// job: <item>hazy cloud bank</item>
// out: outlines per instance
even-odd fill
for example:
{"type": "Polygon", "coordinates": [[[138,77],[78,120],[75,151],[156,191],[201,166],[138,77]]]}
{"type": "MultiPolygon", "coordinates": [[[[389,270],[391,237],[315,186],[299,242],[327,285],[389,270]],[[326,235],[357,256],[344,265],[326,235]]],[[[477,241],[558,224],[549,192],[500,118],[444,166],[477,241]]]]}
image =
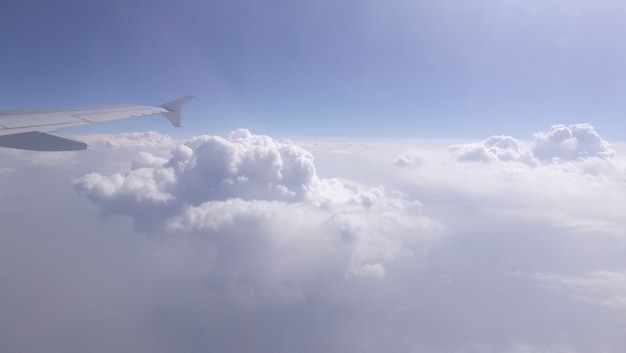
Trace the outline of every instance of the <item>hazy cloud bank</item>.
{"type": "Polygon", "coordinates": [[[587,147],[575,157],[539,158],[533,149],[511,137],[495,136],[480,143],[450,146],[447,142],[399,141],[287,141],[238,130],[227,136],[202,136],[178,142],[157,133],[91,137],[92,150],[54,155],[1,150],[6,165],[0,174],[3,184],[20,187],[1,189],[0,273],[5,291],[0,292],[0,303],[10,308],[0,319],[0,350],[73,352],[122,349],[141,352],[204,352],[208,348],[224,351],[311,352],[326,351],[359,352],[391,350],[409,352],[621,352],[626,346],[623,336],[624,259],[625,161],[621,153],[587,147]]]}

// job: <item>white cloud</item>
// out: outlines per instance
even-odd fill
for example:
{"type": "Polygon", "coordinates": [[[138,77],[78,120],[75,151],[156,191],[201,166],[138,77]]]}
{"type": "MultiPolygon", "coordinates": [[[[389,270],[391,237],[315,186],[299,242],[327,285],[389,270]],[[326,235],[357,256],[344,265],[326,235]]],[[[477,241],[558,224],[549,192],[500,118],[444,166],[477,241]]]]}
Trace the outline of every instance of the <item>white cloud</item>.
{"type": "MultiPolygon", "coordinates": [[[[156,135],[145,136],[151,141],[95,147],[84,152],[64,154],[52,163],[44,159],[54,155],[0,150],[7,172],[0,172],[0,182],[13,187],[0,188],[0,277],[6,290],[0,291],[0,304],[9,309],[0,316],[0,351],[48,351],[83,352],[99,346],[102,351],[203,352],[207,346],[219,351],[312,352],[326,351],[513,352],[620,352],[624,350],[622,288],[626,240],[623,236],[626,185],[624,157],[536,161],[532,168],[524,161],[527,149],[505,137],[482,145],[490,162],[469,164],[450,157],[449,141],[286,141],[239,130],[226,137],[202,136],[178,144],[156,135]],[[398,169],[397,155],[418,162],[411,167],[398,169]]],[[[126,139],[118,136],[101,137],[100,141],[126,139]]]]}
{"type": "Polygon", "coordinates": [[[418,156],[411,154],[404,154],[396,159],[394,162],[395,165],[402,168],[415,168],[423,165],[423,159],[418,156]]]}
{"type": "Polygon", "coordinates": [[[115,149],[132,147],[155,148],[172,147],[175,145],[175,141],[169,136],[152,131],[147,132],[141,132],[125,133],[113,135],[95,135],[81,136],[80,139],[84,141],[93,148],[98,148],[115,149]]]}
{"type": "Polygon", "coordinates": [[[108,176],[91,173],[76,179],[76,188],[102,207],[105,213],[125,214],[132,217],[138,230],[146,232],[194,233],[210,237],[218,250],[213,271],[215,277],[228,278],[223,289],[228,296],[248,305],[253,302],[302,300],[302,286],[311,286],[311,278],[341,274],[383,279],[386,273],[385,264],[412,253],[411,248],[422,241],[441,235],[444,229],[436,222],[421,215],[421,203],[406,200],[402,195],[387,192],[384,187],[369,187],[348,180],[318,178],[312,154],[291,142],[279,142],[267,136],[256,136],[245,130],[237,130],[225,138],[214,136],[201,136],[175,148],[168,161],[142,152],[127,173],[108,176]],[[297,257],[285,257],[284,253],[301,254],[297,257]],[[308,270],[292,272],[291,268],[308,270]],[[244,286],[241,278],[248,279],[244,286]]]}
{"type": "Polygon", "coordinates": [[[567,126],[560,124],[551,126],[550,131],[536,133],[533,148],[533,152],[536,157],[545,160],[557,159],[562,160],[574,160],[595,157],[606,159],[612,158],[615,154],[615,151],[609,148],[609,144],[600,137],[591,124],[575,124],[567,126]]]}
{"type": "Polygon", "coordinates": [[[211,200],[222,200],[235,197],[246,199],[298,201],[308,200],[318,183],[312,154],[295,145],[281,143],[266,136],[253,136],[246,130],[236,130],[227,139],[216,136],[203,136],[196,138],[177,148],[166,167],[174,170],[178,181],[176,190],[178,198],[188,203],[197,204],[211,200]]]}
{"type": "Polygon", "coordinates": [[[452,145],[450,149],[454,157],[460,161],[467,161],[472,162],[477,161],[490,163],[495,161],[508,162],[512,161],[519,162],[529,165],[534,165],[532,153],[521,146],[517,140],[510,136],[497,135],[490,137],[482,142],[452,145]]]}
{"type": "Polygon", "coordinates": [[[578,276],[572,276],[552,274],[539,274],[533,275],[543,287],[560,290],[573,297],[581,300],[623,310],[626,309],[626,271],[602,270],[594,270],[578,276]]]}
{"type": "MultiPolygon", "coordinates": [[[[579,169],[591,174],[601,174],[611,169],[613,165],[608,161],[615,156],[615,151],[609,148],[609,144],[600,137],[591,124],[575,124],[567,126],[560,124],[551,126],[549,131],[535,133],[532,145],[532,150],[527,149],[517,140],[510,136],[497,135],[480,142],[450,145],[449,150],[454,158],[459,161],[492,163],[497,162],[519,162],[534,168],[539,161],[545,164],[559,164],[561,168],[579,169]]],[[[396,160],[396,165],[401,166],[411,165],[409,158],[401,157],[396,160]]]]}

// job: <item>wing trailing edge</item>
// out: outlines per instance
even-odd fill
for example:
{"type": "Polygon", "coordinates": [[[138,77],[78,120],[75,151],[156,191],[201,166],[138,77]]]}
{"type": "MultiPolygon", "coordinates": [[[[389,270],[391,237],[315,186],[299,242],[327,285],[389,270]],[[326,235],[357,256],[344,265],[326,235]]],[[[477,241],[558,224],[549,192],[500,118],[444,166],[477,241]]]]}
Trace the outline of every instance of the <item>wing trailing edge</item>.
{"type": "Polygon", "coordinates": [[[107,121],[161,113],[165,116],[174,127],[181,127],[181,108],[194,97],[186,96],[158,106],[128,105],[114,105],[95,107],[74,107],[43,109],[24,109],[0,110],[0,147],[4,147],[28,150],[43,151],[70,151],[83,150],[87,148],[87,144],[50,134],[60,128],[97,123],[107,121]]]}
{"type": "Polygon", "coordinates": [[[0,136],[0,146],[18,149],[38,151],[74,151],[87,149],[87,144],[85,143],[65,138],[45,133],[34,131],[29,132],[0,136]]]}

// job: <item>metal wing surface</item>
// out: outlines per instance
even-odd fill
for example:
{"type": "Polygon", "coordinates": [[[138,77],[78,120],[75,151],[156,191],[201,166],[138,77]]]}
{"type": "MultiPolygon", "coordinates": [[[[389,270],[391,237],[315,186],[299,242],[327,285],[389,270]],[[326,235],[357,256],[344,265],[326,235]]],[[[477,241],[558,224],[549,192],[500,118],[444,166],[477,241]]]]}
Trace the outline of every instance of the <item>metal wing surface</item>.
{"type": "Polygon", "coordinates": [[[163,114],[174,126],[179,127],[181,116],[180,112],[183,105],[187,103],[192,97],[186,96],[159,106],[129,105],[120,105],[85,107],[74,107],[43,109],[0,110],[0,146],[30,150],[49,151],[66,151],[86,149],[87,145],[81,142],[71,140],[50,134],[58,129],[68,127],[103,122],[113,120],[156,114],[163,114]]]}

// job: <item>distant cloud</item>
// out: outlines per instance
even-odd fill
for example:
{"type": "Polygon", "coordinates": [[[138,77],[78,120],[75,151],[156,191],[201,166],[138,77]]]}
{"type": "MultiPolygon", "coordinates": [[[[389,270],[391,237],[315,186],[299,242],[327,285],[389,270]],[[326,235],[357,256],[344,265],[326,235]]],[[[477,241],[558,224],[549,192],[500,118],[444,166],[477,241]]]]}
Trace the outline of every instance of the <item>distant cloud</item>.
{"type": "Polygon", "coordinates": [[[489,163],[497,161],[506,162],[520,162],[532,166],[534,162],[532,153],[521,146],[517,140],[510,136],[497,135],[490,137],[482,142],[454,145],[450,146],[450,151],[455,158],[460,161],[477,162],[477,161],[489,163]]]}
{"type": "Polygon", "coordinates": [[[145,147],[160,148],[168,146],[173,147],[175,142],[170,136],[151,131],[147,132],[142,132],[124,133],[113,135],[89,135],[83,138],[89,145],[93,147],[113,149],[115,148],[134,147],[145,147]]]}
{"type": "Polygon", "coordinates": [[[406,154],[399,157],[394,161],[394,165],[395,165],[402,168],[413,168],[417,167],[422,166],[424,162],[423,161],[421,157],[411,154],[406,154]]]}
{"type": "Polygon", "coordinates": [[[622,310],[626,309],[626,271],[602,270],[594,270],[579,276],[574,276],[551,274],[537,274],[533,277],[544,287],[562,291],[577,299],[622,310]]]}
{"type": "Polygon", "coordinates": [[[605,159],[611,158],[615,155],[615,151],[609,148],[609,144],[600,137],[591,124],[575,124],[567,126],[560,124],[558,125],[553,125],[548,132],[539,132],[534,135],[533,153],[538,158],[544,160],[558,159],[566,161],[594,157],[605,159]]]}
{"type": "MultiPolygon", "coordinates": [[[[531,150],[525,148],[522,143],[510,136],[495,135],[480,142],[451,145],[449,149],[451,156],[459,162],[480,162],[491,164],[495,162],[517,162],[530,167],[535,167],[539,164],[544,165],[552,165],[565,171],[581,171],[592,175],[609,174],[615,175],[619,173],[610,161],[615,156],[615,152],[600,136],[590,124],[574,124],[569,126],[561,125],[553,125],[549,131],[535,133],[531,150]]],[[[395,160],[396,165],[405,167],[411,165],[411,160],[402,156],[395,160]]]]}

